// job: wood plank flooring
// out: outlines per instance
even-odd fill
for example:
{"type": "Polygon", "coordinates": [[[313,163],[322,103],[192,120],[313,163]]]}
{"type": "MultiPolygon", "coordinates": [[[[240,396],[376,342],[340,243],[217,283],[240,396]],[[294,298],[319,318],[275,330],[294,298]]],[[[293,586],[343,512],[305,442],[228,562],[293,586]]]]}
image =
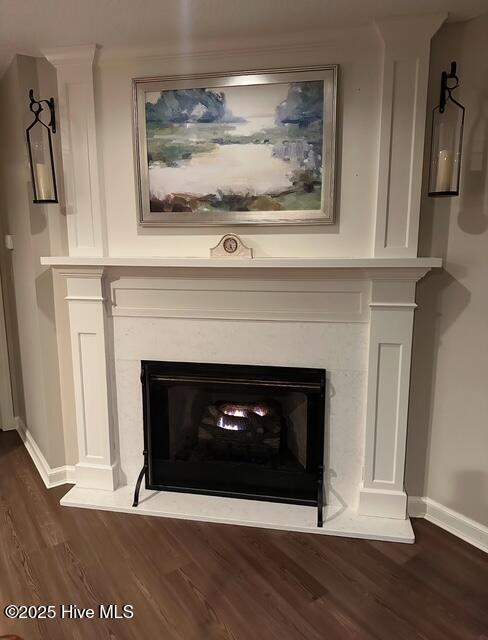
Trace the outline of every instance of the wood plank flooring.
{"type": "Polygon", "coordinates": [[[59,500],[69,487],[46,490],[16,433],[0,433],[0,634],[16,634],[25,640],[143,640],[415,640],[488,640],[488,556],[421,519],[413,522],[418,542],[413,545],[374,542],[165,519],[59,507],[59,500]],[[71,604],[97,611],[99,604],[131,604],[135,610],[133,619],[102,620],[98,619],[7,620],[2,611],[8,603],[31,605],[50,605],[71,604]]]}

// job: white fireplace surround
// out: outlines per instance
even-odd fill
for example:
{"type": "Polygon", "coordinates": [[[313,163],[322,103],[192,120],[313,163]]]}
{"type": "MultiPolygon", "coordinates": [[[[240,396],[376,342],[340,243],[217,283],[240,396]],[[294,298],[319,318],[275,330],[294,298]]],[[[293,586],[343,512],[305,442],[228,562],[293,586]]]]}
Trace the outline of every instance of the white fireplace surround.
{"type": "Polygon", "coordinates": [[[64,504],[308,531],[414,541],[406,511],[407,498],[403,485],[411,350],[416,283],[430,268],[440,266],[440,259],[343,259],[315,260],[269,259],[245,260],[163,259],[46,258],[42,260],[66,276],[74,375],[79,460],[75,467],[75,487],[62,499],[64,504]],[[325,483],[327,506],[324,531],[317,530],[312,509],[290,505],[262,505],[253,501],[145,492],[138,510],[131,508],[131,493],[143,462],[142,402],[139,375],[143,359],[314,367],[327,368],[325,483]]]}
{"type": "Polygon", "coordinates": [[[141,57],[128,63],[106,59],[94,64],[97,48],[93,45],[55,49],[43,52],[57,70],[69,255],[41,260],[66,277],[75,394],[78,461],[75,467],[75,485],[62,500],[62,504],[302,531],[413,542],[413,532],[406,514],[404,478],[410,367],[416,282],[442,261],[435,258],[417,258],[430,41],[447,14],[382,19],[353,38],[333,37],[306,46],[226,51],[141,57]],[[193,69],[207,71],[323,63],[341,64],[341,133],[337,223],[329,228],[260,232],[243,230],[243,240],[255,249],[256,259],[227,260],[206,258],[218,234],[165,232],[140,233],[136,226],[130,134],[130,77],[193,69]],[[321,367],[326,369],[328,388],[325,431],[325,480],[327,503],[324,529],[317,529],[314,509],[301,506],[163,492],[144,495],[137,510],[130,506],[135,477],[142,466],[143,430],[139,372],[141,359],[321,367]],[[370,74],[378,78],[378,94],[375,90],[370,74]]]}

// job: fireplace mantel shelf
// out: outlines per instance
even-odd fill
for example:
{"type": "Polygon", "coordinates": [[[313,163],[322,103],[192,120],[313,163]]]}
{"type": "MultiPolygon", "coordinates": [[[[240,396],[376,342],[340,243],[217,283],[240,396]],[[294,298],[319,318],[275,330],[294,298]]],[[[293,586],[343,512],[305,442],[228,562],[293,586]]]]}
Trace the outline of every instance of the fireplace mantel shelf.
{"type": "Polygon", "coordinates": [[[168,268],[228,268],[232,269],[245,268],[298,269],[370,269],[419,268],[427,270],[442,267],[442,259],[433,257],[417,258],[376,258],[372,257],[356,258],[283,258],[274,257],[266,258],[240,259],[224,258],[193,258],[129,257],[107,257],[48,256],[41,258],[41,264],[54,267],[136,267],[149,268],[153,267],[168,268]]]}

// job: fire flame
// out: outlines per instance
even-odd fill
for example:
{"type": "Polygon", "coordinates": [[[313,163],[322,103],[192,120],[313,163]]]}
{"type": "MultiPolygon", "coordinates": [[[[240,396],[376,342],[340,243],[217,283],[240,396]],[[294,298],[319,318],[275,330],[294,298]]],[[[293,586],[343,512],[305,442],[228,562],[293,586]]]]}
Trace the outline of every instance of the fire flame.
{"type": "Polygon", "coordinates": [[[243,430],[240,425],[230,420],[228,420],[223,417],[219,417],[217,421],[217,426],[226,430],[239,431],[243,430]]]}
{"type": "Polygon", "coordinates": [[[240,421],[233,421],[232,417],[246,418],[253,413],[260,416],[265,416],[269,413],[269,409],[266,405],[252,404],[236,404],[235,405],[229,404],[224,405],[221,410],[226,416],[220,416],[217,421],[217,426],[226,430],[239,431],[243,431],[247,430],[247,426],[240,421]]]}

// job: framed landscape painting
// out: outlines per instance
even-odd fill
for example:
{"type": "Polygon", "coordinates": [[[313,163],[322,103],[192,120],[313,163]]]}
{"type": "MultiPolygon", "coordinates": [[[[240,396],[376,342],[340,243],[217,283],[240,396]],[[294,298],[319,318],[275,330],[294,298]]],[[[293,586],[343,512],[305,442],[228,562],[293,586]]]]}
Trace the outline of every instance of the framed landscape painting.
{"type": "Polygon", "coordinates": [[[196,226],[248,224],[321,224],[334,222],[334,178],[337,66],[299,68],[217,75],[202,75],[137,79],[133,80],[135,154],[140,220],[141,225],[192,225],[196,226]]]}

